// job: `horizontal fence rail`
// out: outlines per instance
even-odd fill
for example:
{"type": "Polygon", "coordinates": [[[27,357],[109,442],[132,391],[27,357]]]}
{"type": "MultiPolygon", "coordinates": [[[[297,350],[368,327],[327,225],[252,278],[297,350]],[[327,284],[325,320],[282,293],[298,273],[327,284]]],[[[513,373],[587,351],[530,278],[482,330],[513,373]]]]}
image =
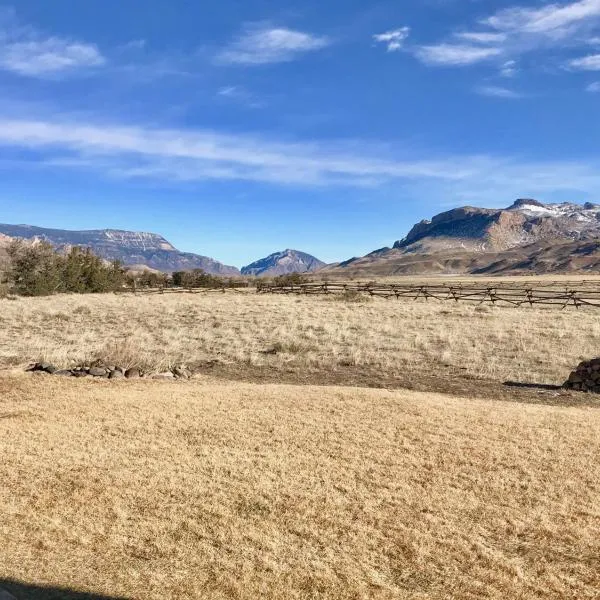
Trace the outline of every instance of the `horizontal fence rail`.
{"type": "Polygon", "coordinates": [[[511,305],[516,307],[523,306],[546,305],[564,308],[571,306],[578,308],[584,306],[600,307],[600,282],[581,282],[571,285],[557,282],[532,286],[511,282],[504,282],[492,285],[474,284],[434,284],[428,285],[412,284],[346,283],[308,283],[289,285],[264,284],[257,288],[258,293],[316,295],[349,295],[362,294],[374,297],[403,299],[408,300],[426,300],[430,299],[444,301],[485,303],[511,305]]]}

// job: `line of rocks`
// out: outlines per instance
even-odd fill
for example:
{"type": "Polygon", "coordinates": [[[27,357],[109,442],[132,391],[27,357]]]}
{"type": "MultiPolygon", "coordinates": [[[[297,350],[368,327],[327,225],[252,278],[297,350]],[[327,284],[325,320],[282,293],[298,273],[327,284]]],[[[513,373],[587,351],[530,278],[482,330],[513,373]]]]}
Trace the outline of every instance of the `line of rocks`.
{"type": "Polygon", "coordinates": [[[192,375],[191,371],[184,366],[177,366],[168,371],[156,373],[146,373],[138,368],[125,368],[112,365],[80,366],[70,369],[60,369],[50,363],[40,362],[29,366],[25,371],[32,372],[45,373],[56,376],[81,378],[88,377],[107,379],[135,379],[144,378],[168,380],[171,379],[189,379],[192,375]]]}
{"type": "Polygon", "coordinates": [[[574,371],[570,374],[568,379],[563,385],[564,388],[578,391],[582,391],[596,393],[600,393],[600,358],[595,358],[591,360],[581,362],[574,371]]]}

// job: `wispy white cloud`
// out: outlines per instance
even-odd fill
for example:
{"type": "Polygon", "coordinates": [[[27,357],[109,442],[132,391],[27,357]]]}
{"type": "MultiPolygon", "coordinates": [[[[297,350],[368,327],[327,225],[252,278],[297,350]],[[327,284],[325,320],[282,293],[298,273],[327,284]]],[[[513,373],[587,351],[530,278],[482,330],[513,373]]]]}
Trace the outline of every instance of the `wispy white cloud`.
{"type": "Polygon", "coordinates": [[[577,70],[592,71],[596,71],[600,70],[600,54],[593,54],[595,55],[590,55],[569,61],[569,66],[573,69],[577,70]]]}
{"type": "Polygon", "coordinates": [[[45,35],[30,26],[20,26],[13,11],[3,11],[0,20],[0,69],[13,72],[23,76],[36,77],[45,77],[62,75],[104,65],[107,61],[96,45],[66,38],[45,35]]]}
{"type": "Polygon", "coordinates": [[[510,78],[515,76],[518,71],[517,62],[514,60],[507,60],[500,66],[499,75],[505,78],[510,78]]]}
{"type": "Polygon", "coordinates": [[[245,87],[237,85],[223,86],[217,90],[217,96],[223,99],[231,101],[248,108],[263,108],[267,105],[265,101],[259,98],[245,87]]]}
{"type": "Polygon", "coordinates": [[[147,45],[147,41],[144,39],[136,39],[128,42],[120,46],[119,49],[127,51],[130,50],[141,50],[145,49],[147,45]]]}
{"type": "Polygon", "coordinates": [[[397,29],[374,35],[373,38],[375,42],[386,44],[388,53],[400,50],[404,45],[405,40],[409,37],[411,31],[410,27],[405,26],[397,29]]]}
{"type": "Polygon", "coordinates": [[[217,54],[216,61],[222,64],[233,64],[253,66],[292,61],[304,53],[320,50],[332,43],[329,38],[282,27],[273,27],[263,23],[247,25],[241,35],[236,38],[232,43],[217,54]]]}
{"type": "Polygon", "coordinates": [[[600,81],[590,83],[587,87],[586,85],[586,91],[592,93],[600,93],[600,81]]]}
{"type": "Polygon", "coordinates": [[[464,66],[486,61],[501,54],[503,50],[493,47],[484,47],[472,45],[465,45],[442,43],[443,44],[419,46],[415,51],[416,56],[424,63],[430,65],[464,66]]]}
{"type": "MultiPolygon", "coordinates": [[[[461,30],[455,31],[438,43],[414,47],[413,51],[417,58],[430,65],[466,66],[496,58],[507,63],[526,53],[569,47],[573,48],[594,45],[600,26],[600,0],[578,0],[573,2],[546,4],[540,7],[515,6],[503,9],[479,20],[473,30],[461,30]]],[[[514,69],[500,67],[500,74],[504,76],[514,76],[514,69]]]]}
{"type": "Polygon", "coordinates": [[[75,121],[0,119],[0,145],[6,160],[28,156],[32,167],[48,165],[52,168],[86,169],[113,177],[150,179],[154,181],[193,182],[210,179],[239,180],[298,186],[380,186],[390,183],[427,190],[435,188],[441,196],[465,199],[479,194],[482,201],[493,196],[507,198],[525,194],[539,194],[567,190],[584,190],[588,193],[600,193],[600,159],[589,158],[584,161],[533,161],[518,157],[509,158],[471,155],[394,159],[392,149],[358,142],[324,142],[302,143],[282,142],[258,136],[228,135],[216,132],[144,128],[75,121]]]}
{"type": "Polygon", "coordinates": [[[235,97],[239,95],[239,88],[236,86],[228,86],[220,88],[217,92],[217,95],[224,97],[235,97]]]}
{"type": "Polygon", "coordinates": [[[521,7],[511,7],[500,11],[482,21],[493,29],[509,33],[539,34],[559,39],[571,34],[583,23],[587,22],[591,19],[600,17],[600,0],[577,0],[579,1],[563,4],[548,4],[539,8],[521,7]]]}
{"type": "Polygon", "coordinates": [[[457,32],[453,35],[458,39],[472,43],[485,44],[498,44],[506,41],[506,34],[502,33],[488,32],[457,32]]]}
{"type": "Polygon", "coordinates": [[[506,99],[520,99],[524,97],[524,95],[520,93],[510,89],[504,87],[488,85],[489,86],[482,86],[475,88],[476,93],[480,95],[497,98],[506,99]]]}

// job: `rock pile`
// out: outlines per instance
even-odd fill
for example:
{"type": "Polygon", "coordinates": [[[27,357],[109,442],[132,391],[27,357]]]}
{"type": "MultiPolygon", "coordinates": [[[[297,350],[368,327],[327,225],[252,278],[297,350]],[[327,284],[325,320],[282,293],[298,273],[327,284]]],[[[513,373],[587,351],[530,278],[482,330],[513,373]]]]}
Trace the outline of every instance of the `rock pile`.
{"type": "Polygon", "coordinates": [[[40,362],[30,365],[26,370],[30,372],[42,372],[56,376],[73,377],[90,377],[108,379],[136,379],[141,377],[156,379],[189,379],[192,375],[191,371],[184,366],[177,366],[168,371],[160,373],[145,373],[141,370],[137,368],[125,368],[112,365],[81,366],[70,369],[59,369],[55,366],[49,363],[40,362]]]}
{"type": "Polygon", "coordinates": [[[563,387],[569,389],[589,392],[600,393],[600,358],[595,358],[591,360],[581,362],[578,366],[569,376],[568,380],[564,383],[563,387]]]}

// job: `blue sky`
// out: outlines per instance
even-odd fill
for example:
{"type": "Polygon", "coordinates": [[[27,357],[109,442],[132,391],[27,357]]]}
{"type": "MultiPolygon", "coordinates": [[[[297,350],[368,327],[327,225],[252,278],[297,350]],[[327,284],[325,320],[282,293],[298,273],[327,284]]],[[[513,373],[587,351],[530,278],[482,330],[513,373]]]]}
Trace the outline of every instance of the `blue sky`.
{"type": "Polygon", "coordinates": [[[550,3],[466,0],[294,0],[221,0],[217,3],[186,0],[21,0],[0,6],[0,222],[78,229],[107,227],[160,232],[181,249],[201,253],[238,266],[288,246],[307,251],[326,261],[343,260],[395,242],[416,221],[457,205],[508,206],[516,197],[536,197],[545,201],[600,201],[600,0],[550,3]]]}

